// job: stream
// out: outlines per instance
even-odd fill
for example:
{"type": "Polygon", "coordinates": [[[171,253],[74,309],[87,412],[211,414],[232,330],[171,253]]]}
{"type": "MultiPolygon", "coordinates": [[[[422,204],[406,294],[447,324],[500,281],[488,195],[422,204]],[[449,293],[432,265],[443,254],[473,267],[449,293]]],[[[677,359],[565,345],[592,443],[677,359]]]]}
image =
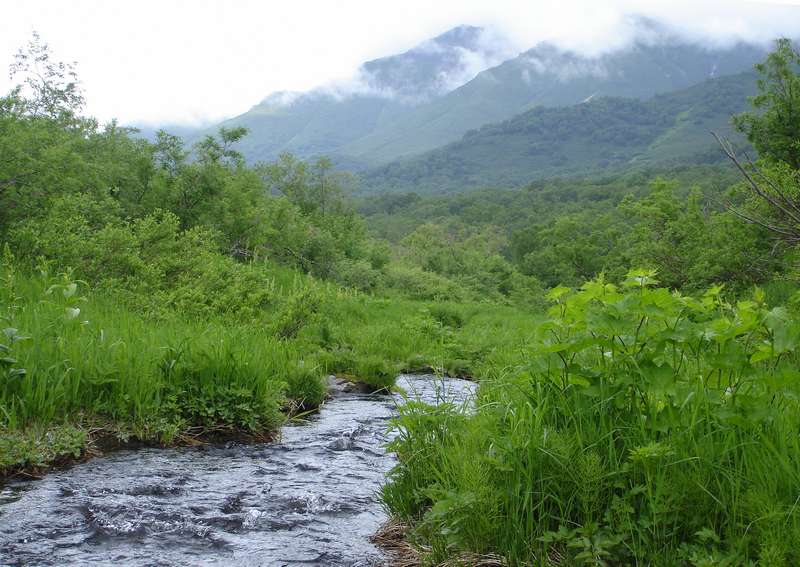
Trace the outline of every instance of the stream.
{"type": "MultiPolygon", "coordinates": [[[[385,450],[388,424],[402,398],[396,395],[340,394],[305,421],[286,425],[275,443],[210,445],[169,449],[122,450],[48,475],[42,480],[13,482],[0,489],[0,565],[138,565],[367,566],[384,565],[384,556],[368,539],[386,519],[377,492],[395,461],[385,450]]],[[[476,385],[462,380],[402,375],[397,382],[412,397],[431,403],[467,400],[476,385]]]]}

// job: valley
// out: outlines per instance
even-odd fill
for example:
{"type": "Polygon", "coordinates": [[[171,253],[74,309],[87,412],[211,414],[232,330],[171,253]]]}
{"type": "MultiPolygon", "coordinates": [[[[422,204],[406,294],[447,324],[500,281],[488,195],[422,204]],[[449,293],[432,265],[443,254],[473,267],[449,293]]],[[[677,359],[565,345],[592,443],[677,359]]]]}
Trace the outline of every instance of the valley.
{"type": "Polygon", "coordinates": [[[245,113],[212,126],[131,127],[94,118],[75,65],[63,62],[37,32],[12,60],[12,87],[0,100],[0,565],[196,565],[455,566],[792,565],[800,563],[800,278],[800,51],[791,38],[729,32],[725,38],[630,13],[613,29],[628,34],[587,45],[544,37],[529,45],[487,26],[459,25],[390,55],[378,50],[351,75],[307,90],[275,90],[245,113]]]}

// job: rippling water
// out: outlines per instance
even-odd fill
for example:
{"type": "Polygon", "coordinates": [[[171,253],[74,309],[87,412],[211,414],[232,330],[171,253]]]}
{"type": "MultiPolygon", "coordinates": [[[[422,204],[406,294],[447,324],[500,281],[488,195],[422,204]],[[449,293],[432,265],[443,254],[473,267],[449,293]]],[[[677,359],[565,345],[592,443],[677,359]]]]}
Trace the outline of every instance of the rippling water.
{"type": "MultiPolygon", "coordinates": [[[[209,446],[173,449],[147,449],[120,451],[50,475],[39,481],[15,482],[0,490],[0,565],[244,565],[287,566],[291,565],[362,566],[382,564],[382,554],[368,540],[386,518],[377,497],[377,491],[395,460],[384,452],[387,425],[401,399],[397,396],[346,394],[332,400],[305,423],[284,427],[280,441],[272,444],[209,446]]],[[[474,385],[462,380],[401,376],[397,383],[415,397],[433,403],[443,399],[459,401],[469,397],[474,385]]]]}

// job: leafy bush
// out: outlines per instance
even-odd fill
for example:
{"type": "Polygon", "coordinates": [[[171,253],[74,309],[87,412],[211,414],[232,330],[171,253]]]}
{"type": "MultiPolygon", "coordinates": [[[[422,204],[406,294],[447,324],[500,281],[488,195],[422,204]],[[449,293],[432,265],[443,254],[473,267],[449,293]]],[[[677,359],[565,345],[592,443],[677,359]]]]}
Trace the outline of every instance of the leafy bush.
{"type": "Polygon", "coordinates": [[[465,292],[454,283],[443,277],[416,267],[410,267],[402,265],[388,265],[385,270],[385,281],[388,288],[397,290],[412,299],[423,300],[440,300],[457,301],[465,298],[465,292]]]}
{"type": "Polygon", "coordinates": [[[182,231],[178,217],[171,213],[160,211],[129,223],[114,216],[115,207],[106,200],[97,200],[87,195],[68,195],[55,199],[42,219],[32,219],[21,223],[11,232],[10,239],[15,249],[25,251],[27,258],[43,257],[60,269],[78,267],[77,275],[91,280],[101,287],[125,293],[131,303],[152,313],[161,315],[174,311],[199,317],[222,315],[241,320],[250,320],[263,317],[264,308],[270,306],[275,298],[274,283],[265,265],[241,264],[216,252],[217,242],[213,232],[198,228],[182,231]]]}
{"type": "Polygon", "coordinates": [[[285,378],[286,382],[286,395],[298,408],[308,410],[319,406],[322,402],[326,394],[326,385],[323,381],[321,375],[321,369],[316,366],[305,366],[304,361],[300,361],[290,368],[285,378]]]}
{"type": "Polygon", "coordinates": [[[656,287],[653,272],[633,271],[621,289],[598,278],[575,292],[563,287],[552,290],[551,318],[537,327],[526,365],[495,369],[482,384],[477,413],[464,418],[458,410],[410,406],[396,423],[400,433],[393,446],[401,461],[384,493],[384,501],[401,518],[422,519],[417,533],[439,559],[465,551],[502,553],[515,564],[528,564],[556,554],[572,564],[704,564],[700,557],[717,557],[724,565],[756,560],[792,565],[800,560],[793,542],[800,541],[800,513],[795,504],[800,484],[800,418],[797,350],[800,345],[800,322],[782,308],[769,308],[762,292],[735,304],[726,303],[718,286],[696,299],[656,287]]]}
{"type": "Polygon", "coordinates": [[[465,317],[462,312],[453,306],[441,303],[430,306],[428,309],[429,314],[437,321],[444,326],[450,327],[455,329],[460,328],[465,324],[465,317]]]}
{"type": "Polygon", "coordinates": [[[274,333],[276,337],[283,339],[290,339],[296,337],[300,330],[317,317],[322,302],[322,298],[318,291],[310,286],[296,292],[287,299],[274,324],[274,333]]]}
{"type": "Polygon", "coordinates": [[[337,263],[335,269],[335,280],[343,286],[356,289],[360,291],[369,292],[377,289],[381,281],[381,273],[376,269],[366,260],[344,260],[337,263]]]}

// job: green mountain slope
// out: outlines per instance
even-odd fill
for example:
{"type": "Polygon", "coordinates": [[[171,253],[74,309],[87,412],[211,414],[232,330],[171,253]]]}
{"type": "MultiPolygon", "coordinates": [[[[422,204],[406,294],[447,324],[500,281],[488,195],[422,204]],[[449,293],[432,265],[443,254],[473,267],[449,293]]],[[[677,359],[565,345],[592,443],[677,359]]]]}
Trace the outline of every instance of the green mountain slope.
{"type": "MultiPolygon", "coordinates": [[[[656,23],[641,19],[638,24],[640,40],[626,47],[593,58],[544,43],[514,57],[508,42],[483,29],[463,25],[399,54],[363,63],[353,80],[321,87],[305,93],[275,92],[247,112],[220,125],[249,127],[250,133],[240,146],[249,161],[271,160],[284,151],[306,158],[322,155],[332,157],[339,168],[362,170],[419,154],[459,140],[467,131],[508,119],[517,114],[541,106],[569,106],[591,98],[611,96],[646,99],[657,94],[679,90],[711,78],[750,70],[766,53],[760,46],[742,44],[721,48],[708,48],[676,38],[656,23]]],[[[189,143],[217,130],[214,126],[189,137],[189,143]]]]}
{"type": "Polygon", "coordinates": [[[729,131],[729,116],[746,108],[747,97],[755,93],[755,76],[750,72],[710,80],[681,91],[658,96],[646,101],[630,98],[595,97],[586,102],[566,107],[539,107],[520,114],[509,120],[470,131],[459,141],[416,157],[397,161],[370,171],[361,176],[364,192],[387,191],[429,193],[453,192],[481,186],[512,187],[527,183],[534,179],[647,166],[678,160],[698,163],[719,160],[709,130],[729,131]]]}
{"type": "MultiPolygon", "coordinates": [[[[304,93],[278,92],[271,95],[244,114],[224,122],[222,126],[247,126],[251,133],[239,146],[249,161],[273,159],[283,152],[292,152],[304,158],[324,154],[344,154],[337,162],[358,167],[359,158],[341,151],[344,146],[405,115],[472,78],[475,72],[506,59],[508,53],[502,42],[488,41],[484,29],[468,26],[460,26],[402,53],[366,62],[362,65],[353,81],[323,87],[304,93]]],[[[215,131],[216,127],[202,134],[215,131]]]]}
{"type": "Polygon", "coordinates": [[[450,93],[397,118],[379,125],[374,131],[342,148],[341,153],[358,158],[366,162],[380,163],[429,150],[457,140],[467,131],[486,124],[500,121],[537,106],[559,106],[576,104],[592,97],[609,96],[644,98],[685,88],[712,77],[748,71],[765,54],[761,48],[744,44],[726,49],[709,50],[698,46],[672,42],[658,45],[640,44],[596,58],[588,58],[547,45],[542,45],[496,67],[482,72],[473,80],[450,93]]]}

